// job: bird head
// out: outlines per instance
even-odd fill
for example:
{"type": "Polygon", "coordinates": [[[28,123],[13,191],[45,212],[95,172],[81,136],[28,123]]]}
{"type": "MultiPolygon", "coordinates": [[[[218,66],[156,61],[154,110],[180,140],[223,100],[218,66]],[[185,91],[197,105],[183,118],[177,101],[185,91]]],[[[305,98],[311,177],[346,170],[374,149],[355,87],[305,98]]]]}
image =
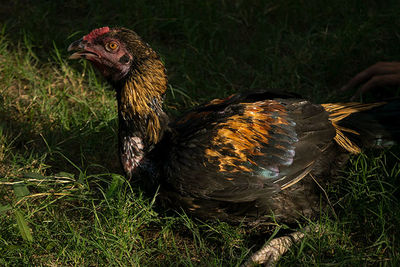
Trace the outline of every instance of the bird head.
{"type": "MultiPolygon", "coordinates": [[[[166,116],[162,109],[163,97],[167,88],[168,81],[165,68],[157,53],[133,31],[125,28],[115,28],[103,27],[94,30],[80,39],[74,42],[68,47],[68,51],[75,52],[68,58],[73,59],[78,59],[82,58],[91,62],[112,85],[117,93],[118,108],[121,120],[121,124],[125,127],[120,133],[137,133],[135,137],[142,138],[148,144],[154,144],[158,142],[162,135],[163,126],[167,123],[166,116]]],[[[123,140],[131,140],[122,137],[123,140]]],[[[132,147],[128,143],[126,147],[132,147]]]]}
{"type": "Polygon", "coordinates": [[[147,59],[158,56],[156,54],[134,31],[123,28],[115,28],[103,27],[94,30],[80,39],[70,44],[67,51],[75,51],[69,58],[72,59],[76,59],[83,58],[91,62],[101,73],[105,78],[112,82],[117,82],[125,78],[133,68],[138,68],[147,59]]]}

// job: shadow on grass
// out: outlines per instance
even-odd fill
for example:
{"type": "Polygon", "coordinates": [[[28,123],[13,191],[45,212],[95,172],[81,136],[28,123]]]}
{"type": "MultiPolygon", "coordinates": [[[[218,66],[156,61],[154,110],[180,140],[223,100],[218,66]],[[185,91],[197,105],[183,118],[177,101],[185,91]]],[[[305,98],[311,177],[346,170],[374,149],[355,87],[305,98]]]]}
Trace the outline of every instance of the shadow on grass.
{"type": "Polygon", "coordinates": [[[65,57],[68,44],[95,28],[107,25],[112,26],[124,26],[135,30],[161,54],[166,61],[170,79],[172,84],[184,89],[190,96],[201,102],[210,98],[228,95],[240,89],[257,88],[283,88],[287,91],[295,91],[318,102],[334,98],[340,98],[340,94],[331,94],[339,88],[353,75],[362,69],[378,61],[399,59],[397,30],[400,26],[396,10],[400,10],[400,3],[396,1],[387,1],[381,4],[374,1],[336,1],[329,4],[316,0],[304,2],[289,0],[276,2],[264,1],[255,1],[251,2],[236,0],[232,2],[210,0],[189,2],[177,0],[167,1],[125,1],[121,0],[107,1],[36,1],[19,0],[15,1],[0,1],[0,23],[6,26],[8,35],[14,44],[25,38],[32,42],[34,51],[42,62],[48,62],[49,52],[55,44],[65,57]]]}
{"type": "Polygon", "coordinates": [[[28,171],[33,170],[39,166],[22,166],[29,163],[22,158],[31,159],[30,155],[38,155],[34,158],[41,159],[40,155],[47,157],[42,163],[51,167],[51,173],[70,170],[77,175],[80,170],[92,173],[100,172],[105,173],[116,173],[123,174],[119,161],[118,153],[116,129],[117,124],[116,119],[108,122],[106,124],[102,121],[92,121],[90,128],[86,125],[76,125],[70,130],[63,130],[46,120],[46,118],[35,118],[35,120],[39,120],[43,129],[39,132],[35,129],[26,121],[16,120],[18,115],[9,110],[3,110],[0,114],[0,125],[4,130],[3,132],[5,136],[9,136],[9,142],[12,141],[12,154],[22,156],[10,160],[24,168],[28,171]]]}

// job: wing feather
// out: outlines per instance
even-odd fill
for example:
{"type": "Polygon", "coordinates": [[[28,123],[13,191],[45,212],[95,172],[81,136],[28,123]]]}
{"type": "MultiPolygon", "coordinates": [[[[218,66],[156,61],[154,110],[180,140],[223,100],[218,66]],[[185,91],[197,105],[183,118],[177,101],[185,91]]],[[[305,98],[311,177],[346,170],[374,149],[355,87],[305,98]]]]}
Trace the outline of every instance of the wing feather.
{"type": "Polygon", "coordinates": [[[239,203],[246,202],[268,197],[295,184],[309,173],[318,159],[326,148],[331,144],[335,134],[335,130],[329,120],[327,112],[319,105],[315,105],[303,100],[276,98],[272,100],[263,100],[257,97],[247,95],[243,97],[232,96],[224,100],[216,100],[189,113],[172,125],[174,133],[172,149],[169,153],[168,164],[165,163],[168,182],[183,196],[239,203]]]}

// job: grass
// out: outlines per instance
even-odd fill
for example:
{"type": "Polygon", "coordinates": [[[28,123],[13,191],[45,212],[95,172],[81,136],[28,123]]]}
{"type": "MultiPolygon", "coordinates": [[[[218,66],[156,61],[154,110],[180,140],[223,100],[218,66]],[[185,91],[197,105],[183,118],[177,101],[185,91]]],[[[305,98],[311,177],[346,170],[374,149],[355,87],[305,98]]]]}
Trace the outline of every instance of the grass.
{"type": "MultiPolygon", "coordinates": [[[[199,103],[251,88],[276,88],[299,93],[315,102],[347,100],[350,94],[336,92],[354,74],[378,61],[399,59],[399,1],[382,2],[354,0],[344,1],[210,1],[104,1],[19,1],[0,3],[0,102],[0,265],[10,266],[33,265],[55,266],[154,265],[233,266],[241,263],[271,236],[258,229],[245,229],[219,222],[203,222],[187,216],[181,211],[165,210],[124,178],[118,162],[116,133],[117,128],[115,95],[107,84],[85,62],[69,62],[66,50],[68,44],[93,28],[106,25],[121,25],[135,30],[160,53],[168,69],[170,88],[166,102],[167,111],[174,116],[199,103]]],[[[353,157],[341,175],[340,183],[327,189],[334,211],[324,211],[315,223],[322,226],[321,233],[310,234],[282,258],[279,264],[287,266],[300,265],[370,265],[399,266],[400,239],[399,177],[400,170],[398,148],[382,151],[372,151],[353,157]]],[[[400,89],[388,89],[369,94],[371,99],[388,95],[399,95],[400,89]]],[[[287,226],[280,226],[278,234],[285,233],[287,226]]]]}

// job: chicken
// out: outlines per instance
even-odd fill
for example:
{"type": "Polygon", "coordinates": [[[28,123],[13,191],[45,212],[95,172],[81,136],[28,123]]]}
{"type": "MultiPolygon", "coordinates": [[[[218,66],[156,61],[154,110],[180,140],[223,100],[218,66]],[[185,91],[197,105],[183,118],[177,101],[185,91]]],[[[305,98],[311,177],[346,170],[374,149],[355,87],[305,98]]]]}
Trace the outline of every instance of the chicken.
{"type": "Polygon", "coordinates": [[[95,30],[70,45],[68,51],[74,51],[70,59],[82,58],[91,62],[115,89],[118,105],[120,161],[128,178],[141,180],[153,187],[161,186],[160,199],[168,205],[179,207],[198,217],[253,225],[273,219],[280,222],[291,223],[304,216],[310,218],[316,215],[320,209],[320,188],[330,182],[334,173],[350,153],[360,153],[360,145],[381,145],[390,142],[398,129],[386,129],[380,122],[390,116],[396,117],[399,113],[398,104],[380,102],[369,104],[351,103],[317,104],[285,94],[271,93],[264,91],[250,92],[233,95],[225,99],[216,99],[192,110],[171,123],[163,109],[163,100],[167,87],[167,77],[165,68],[158,54],[134,32],[128,29],[103,27],[95,30]]]}

